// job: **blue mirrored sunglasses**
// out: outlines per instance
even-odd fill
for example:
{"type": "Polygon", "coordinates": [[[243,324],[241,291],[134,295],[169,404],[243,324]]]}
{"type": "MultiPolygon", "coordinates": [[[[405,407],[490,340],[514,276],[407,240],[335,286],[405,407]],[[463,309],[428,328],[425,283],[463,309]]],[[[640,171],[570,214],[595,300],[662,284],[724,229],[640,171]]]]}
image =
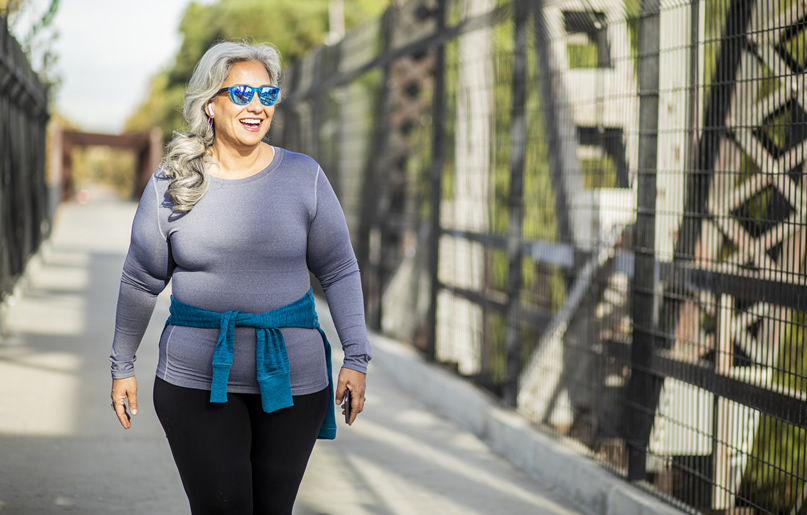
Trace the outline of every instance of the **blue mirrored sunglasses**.
{"type": "Polygon", "coordinates": [[[279,88],[268,85],[255,88],[247,85],[236,85],[229,87],[220,89],[216,94],[217,95],[227,91],[232,102],[238,105],[246,105],[250,103],[253,97],[253,95],[257,90],[259,101],[266,106],[271,106],[275,104],[279,96],[279,88]]]}

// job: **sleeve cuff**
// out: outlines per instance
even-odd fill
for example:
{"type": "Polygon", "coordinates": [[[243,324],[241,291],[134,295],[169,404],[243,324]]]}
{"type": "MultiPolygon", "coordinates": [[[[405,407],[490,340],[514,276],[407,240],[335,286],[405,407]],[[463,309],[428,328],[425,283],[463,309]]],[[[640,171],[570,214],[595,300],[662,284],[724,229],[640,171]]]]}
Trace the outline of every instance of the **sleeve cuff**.
{"type": "Polygon", "coordinates": [[[113,370],[111,374],[113,380],[114,379],[123,379],[135,376],[134,370],[126,371],[115,371],[113,370]]]}
{"type": "Polygon", "coordinates": [[[370,356],[366,354],[359,354],[361,355],[349,356],[345,356],[343,363],[342,368],[346,368],[358,371],[362,373],[366,374],[368,366],[370,360],[370,356]]]}
{"type": "Polygon", "coordinates": [[[128,361],[120,362],[110,359],[111,363],[111,375],[113,379],[124,379],[135,375],[134,364],[134,360],[128,361]]]}

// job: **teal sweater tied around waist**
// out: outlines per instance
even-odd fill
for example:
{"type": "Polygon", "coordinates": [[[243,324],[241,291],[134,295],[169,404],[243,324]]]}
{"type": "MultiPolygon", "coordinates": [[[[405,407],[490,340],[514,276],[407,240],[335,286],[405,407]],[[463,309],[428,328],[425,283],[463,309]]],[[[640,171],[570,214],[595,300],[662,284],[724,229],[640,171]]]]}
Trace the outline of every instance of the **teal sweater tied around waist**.
{"type": "Polygon", "coordinates": [[[318,322],[312,291],[310,288],[303,297],[291,303],[260,314],[254,314],[233,310],[222,313],[206,310],[177,300],[171,296],[170,315],[166,324],[204,328],[219,328],[219,333],[213,356],[213,370],[210,399],[211,403],[226,403],[228,377],[233,362],[235,326],[255,327],[256,332],[256,371],[263,411],[269,413],[293,405],[290,382],[288,355],[280,327],[293,327],[318,329],[324,344],[329,383],[330,400],[318,439],[334,439],[336,434],[333,382],[332,378],[330,345],[318,322]]]}

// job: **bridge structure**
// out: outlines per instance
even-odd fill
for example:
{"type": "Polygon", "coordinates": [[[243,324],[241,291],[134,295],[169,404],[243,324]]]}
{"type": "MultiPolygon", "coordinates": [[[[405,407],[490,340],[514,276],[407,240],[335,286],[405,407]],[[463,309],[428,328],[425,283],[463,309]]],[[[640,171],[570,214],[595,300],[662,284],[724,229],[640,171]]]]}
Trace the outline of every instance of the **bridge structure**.
{"type": "Polygon", "coordinates": [[[51,180],[59,184],[62,200],[72,199],[75,193],[75,184],[73,172],[73,153],[75,149],[83,147],[100,146],[131,151],[136,158],[135,171],[132,186],[132,198],[139,198],[153,172],[157,169],[162,159],[162,132],[157,126],[147,131],[118,134],[97,133],[75,130],[58,126],[52,131],[51,146],[51,151],[54,158],[51,168],[51,180]]]}
{"type": "MultiPolygon", "coordinates": [[[[346,452],[315,454],[310,484],[335,488],[353,512],[595,512],[807,513],[807,201],[807,92],[807,4],[800,0],[581,1],[577,0],[412,0],[391,6],[379,19],[348,32],[342,41],[318,49],[285,70],[283,103],[278,106],[270,136],[273,143],[315,156],[329,176],[346,213],[363,276],[368,320],[378,352],[379,398],[369,397],[366,430],[346,430],[346,452]],[[477,437],[531,476],[526,481],[492,454],[464,454],[460,447],[484,450],[477,437]],[[327,479],[334,467],[352,479],[349,485],[327,479]],[[421,505],[398,492],[412,488],[428,501],[421,505]],[[477,475],[468,471],[489,466],[497,472],[477,475]],[[388,406],[400,401],[407,407],[400,414],[388,406]]],[[[24,298],[5,286],[6,335],[0,346],[8,377],[59,384],[47,371],[74,382],[58,388],[94,395],[78,377],[91,369],[83,341],[99,339],[93,305],[112,306],[114,298],[86,297],[119,267],[131,205],[102,199],[88,208],[110,213],[95,220],[78,206],[63,205],[58,214],[91,232],[52,236],[53,248],[32,259],[53,224],[41,198],[44,182],[25,170],[43,171],[42,122],[30,124],[31,138],[11,139],[16,157],[4,161],[4,173],[27,187],[0,192],[27,209],[23,218],[5,209],[3,223],[27,226],[0,234],[22,249],[7,284],[25,284],[24,263],[34,263],[28,308],[13,314],[10,300],[24,298]],[[57,338],[43,338],[36,313],[58,308],[82,321],[57,338]],[[73,287],[47,282],[56,268],[75,275],[73,287]]],[[[5,433],[20,465],[26,460],[26,427],[40,427],[30,412],[5,433]]],[[[10,103],[9,80],[38,93],[18,72],[0,82],[8,113],[30,108],[10,103]]],[[[73,429],[119,445],[122,441],[62,414],[73,429]]],[[[329,512],[327,507],[304,489],[300,509],[329,512]]],[[[148,136],[136,136],[144,164],[156,151],[148,136]]],[[[92,424],[104,424],[101,412],[81,411],[92,424]]],[[[36,402],[20,396],[14,416],[36,402]]],[[[47,502],[77,506],[81,501],[68,496],[47,502]]],[[[149,480],[172,481],[167,468],[149,480]]],[[[55,439],[40,447],[53,450],[66,440],[55,439]]],[[[158,449],[153,432],[141,443],[158,449]]]]}

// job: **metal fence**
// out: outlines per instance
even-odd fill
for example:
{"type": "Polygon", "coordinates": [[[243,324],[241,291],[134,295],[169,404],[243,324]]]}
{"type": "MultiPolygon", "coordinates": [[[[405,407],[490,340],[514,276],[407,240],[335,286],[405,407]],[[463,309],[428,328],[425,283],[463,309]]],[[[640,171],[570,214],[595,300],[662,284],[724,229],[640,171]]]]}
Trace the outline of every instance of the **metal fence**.
{"type": "Polygon", "coordinates": [[[362,269],[370,325],[416,345],[430,356],[497,394],[535,422],[583,442],[606,467],[676,503],[709,513],[807,513],[807,352],[807,181],[804,177],[807,140],[807,4],[800,0],[559,1],[413,0],[350,32],[340,44],[319,49],[286,70],[284,93],[270,136],[281,145],[316,156],[327,172],[344,206],[362,269]]]}
{"type": "Polygon", "coordinates": [[[47,91],[36,77],[18,43],[9,32],[6,20],[0,15],[0,303],[12,291],[30,256],[37,250],[49,223],[49,205],[45,181],[45,133],[48,116],[47,91]]]}

